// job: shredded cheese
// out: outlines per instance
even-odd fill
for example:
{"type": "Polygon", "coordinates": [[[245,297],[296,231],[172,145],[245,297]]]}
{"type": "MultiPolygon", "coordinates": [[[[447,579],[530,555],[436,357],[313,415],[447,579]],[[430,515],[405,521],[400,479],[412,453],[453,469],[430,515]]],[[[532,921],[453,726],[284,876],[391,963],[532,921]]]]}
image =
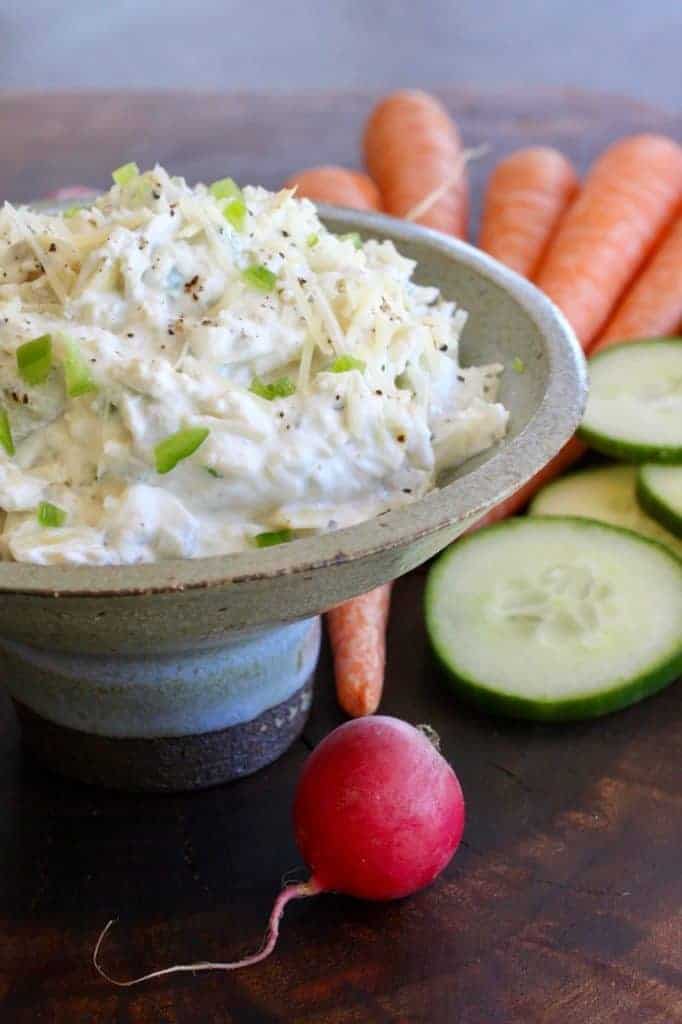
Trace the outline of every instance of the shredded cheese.
{"type": "Polygon", "coordinates": [[[225,554],[258,545],[260,535],[290,537],[347,526],[418,498],[434,485],[438,469],[482,450],[504,434],[507,415],[495,396],[499,367],[460,368],[457,343],[467,315],[433,289],[412,282],[415,265],[389,243],[369,240],[358,247],[326,230],[313,205],[285,189],[275,195],[257,187],[229,192],[189,186],[158,167],[144,174],[132,174],[87,208],[69,217],[5,205],[0,212],[0,399],[12,444],[0,447],[0,557],[36,563],[112,564],[225,554]],[[19,348],[41,338],[44,362],[32,381],[21,374],[19,348]],[[59,517],[38,517],[40,506],[60,509],[59,517]],[[229,215],[236,197],[240,213],[229,215]]]}

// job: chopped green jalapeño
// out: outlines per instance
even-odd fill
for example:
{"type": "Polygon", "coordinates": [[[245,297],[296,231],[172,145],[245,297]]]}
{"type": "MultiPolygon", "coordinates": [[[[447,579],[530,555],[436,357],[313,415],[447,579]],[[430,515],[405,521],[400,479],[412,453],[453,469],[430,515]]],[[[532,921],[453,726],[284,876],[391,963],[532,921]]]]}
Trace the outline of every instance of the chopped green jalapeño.
{"type": "Polygon", "coordinates": [[[224,210],[224,215],[226,219],[236,231],[241,232],[244,230],[246,223],[247,207],[242,197],[231,200],[226,206],[224,210]]]}
{"type": "Polygon", "coordinates": [[[57,528],[62,526],[66,520],[66,514],[65,510],[47,501],[41,501],[37,510],[37,518],[39,523],[45,527],[57,528]]]}
{"type": "Polygon", "coordinates": [[[8,415],[6,409],[0,407],[0,444],[7,454],[11,456],[15,454],[15,449],[8,415]]]}
{"type": "Polygon", "coordinates": [[[340,240],[345,241],[350,241],[357,250],[361,249],[363,244],[361,236],[358,232],[352,232],[344,234],[338,236],[340,240]]]}
{"type": "Polygon", "coordinates": [[[275,274],[263,265],[252,265],[242,271],[242,279],[251,286],[263,292],[270,292],[274,287],[277,279],[275,274]]]}
{"type": "Polygon", "coordinates": [[[77,343],[67,336],[64,340],[65,347],[64,366],[65,382],[67,394],[71,397],[78,397],[90,392],[95,392],[97,387],[90,373],[89,367],[84,358],[77,343]]]}
{"type": "Polygon", "coordinates": [[[140,175],[139,166],[134,162],[130,162],[119,167],[112,172],[112,177],[114,182],[121,187],[125,187],[140,175]]]}
{"type": "Polygon", "coordinates": [[[328,367],[329,372],[338,373],[348,372],[352,370],[364,371],[366,367],[366,362],[351,355],[341,355],[336,357],[328,367]]]}
{"type": "Polygon", "coordinates": [[[212,196],[217,199],[233,199],[241,197],[241,190],[234,180],[230,177],[226,177],[212,183],[209,187],[209,191],[212,196]]]}
{"type": "Polygon", "coordinates": [[[20,345],[16,351],[17,367],[20,375],[29,385],[38,385],[43,383],[49,375],[52,364],[52,340],[50,334],[45,334],[33,340],[20,345]]]}
{"type": "Polygon", "coordinates": [[[254,542],[257,547],[261,548],[273,546],[291,541],[293,538],[293,533],[291,529],[284,529],[277,531],[265,532],[258,534],[254,537],[254,542]]]}
{"type": "Polygon", "coordinates": [[[296,387],[292,380],[287,377],[280,378],[273,382],[268,384],[264,382],[256,376],[251,383],[249,390],[258,396],[266,400],[271,401],[276,399],[289,397],[295,393],[296,387]]]}
{"type": "Polygon", "coordinates": [[[195,427],[193,428],[184,428],[166,438],[155,446],[154,453],[156,469],[159,474],[164,474],[169,472],[181,461],[192,455],[203,443],[209,435],[209,428],[195,427]]]}

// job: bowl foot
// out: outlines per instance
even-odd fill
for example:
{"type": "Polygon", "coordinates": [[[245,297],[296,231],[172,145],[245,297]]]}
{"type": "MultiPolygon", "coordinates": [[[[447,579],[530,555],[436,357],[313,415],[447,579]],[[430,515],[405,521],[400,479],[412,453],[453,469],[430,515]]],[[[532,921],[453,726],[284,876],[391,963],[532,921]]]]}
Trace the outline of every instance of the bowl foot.
{"type": "Polygon", "coordinates": [[[4,639],[0,648],[0,674],[14,702],[26,744],[44,763],[67,776],[117,789],[168,792],[204,788],[247,775],[277,759],[300,734],[307,718],[320,643],[320,621],[318,617],[249,633],[228,635],[223,645],[168,655],[80,654],[76,652],[49,652],[4,639]]]}
{"type": "Polygon", "coordinates": [[[312,678],[286,700],[262,713],[252,720],[211,732],[194,735],[148,738],[131,738],[109,737],[86,733],[49,721],[15,699],[14,704],[25,746],[49,768],[63,775],[83,782],[122,790],[172,793],[207,788],[251,774],[276,760],[300,735],[307,719],[312,696],[312,678]]]}

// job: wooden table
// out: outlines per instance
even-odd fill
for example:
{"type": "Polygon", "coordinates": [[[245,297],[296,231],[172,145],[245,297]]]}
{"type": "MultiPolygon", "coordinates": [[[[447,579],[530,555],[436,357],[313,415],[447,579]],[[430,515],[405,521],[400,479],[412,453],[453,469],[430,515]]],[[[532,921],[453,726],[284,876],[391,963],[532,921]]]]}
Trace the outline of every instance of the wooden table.
{"type": "MultiPolygon", "coordinates": [[[[110,916],[121,916],[105,956],[110,969],[122,976],[180,960],[233,957],[258,946],[270,906],[283,874],[300,863],[292,838],[289,810],[296,777],[309,749],[341,719],[332,695],[329,657],[325,651],[318,671],[316,703],[305,736],[278,764],[238,784],[190,796],[160,798],[107,793],[52,778],[22,754],[8,702],[0,702],[0,1018],[4,1024],[389,1024],[555,1024],[671,1024],[682,1021],[682,799],[682,687],[676,686],[628,711],[588,724],[549,727],[489,719],[460,706],[441,684],[427,651],[420,608],[423,572],[399,581],[392,608],[385,712],[436,726],[468,798],[469,821],[459,854],[435,886],[410,900],[380,906],[328,895],[290,907],[276,955],[259,967],[232,975],[181,976],[130,990],[114,990],[96,976],[89,962],[97,932],[110,916]]],[[[131,158],[145,165],[156,159],[192,179],[224,175],[276,185],[290,171],[309,162],[357,160],[358,133],[372,98],[366,95],[218,96],[121,95],[0,98],[0,197],[23,200],[67,183],[105,184],[110,169],[131,158]]],[[[609,140],[629,130],[664,130],[679,136],[682,122],[640,106],[582,95],[475,96],[463,92],[444,94],[470,145],[489,141],[495,156],[519,144],[543,139],[561,145],[582,167],[609,140]]],[[[490,158],[473,168],[477,186],[491,164],[490,158]]]]}

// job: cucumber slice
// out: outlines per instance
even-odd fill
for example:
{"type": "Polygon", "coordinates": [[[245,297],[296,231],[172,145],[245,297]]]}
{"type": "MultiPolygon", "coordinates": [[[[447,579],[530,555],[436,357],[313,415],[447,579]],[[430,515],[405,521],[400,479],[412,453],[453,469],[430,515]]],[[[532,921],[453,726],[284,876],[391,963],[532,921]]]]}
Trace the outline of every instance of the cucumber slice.
{"type": "Polygon", "coordinates": [[[668,338],[626,343],[609,347],[589,361],[590,391],[585,414],[579,433],[586,443],[597,450],[631,462],[647,462],[682,463],[682,338],[668,338]]]}
{"type": "Polygon", "coordinates": [[[595,717],[626,706],[664,687],[682,673],[682,562],[663,546],[622,529],[578,517],[515,518],[472,534],[449,548],[430,569],[425,594],[426,625],[432,644],[456,692],[485,709],[506,716],[553,721],[595,717]]]}
{"type": "MultiPolygon", "coordinates": [[[[529,506],[529,515],[572,516],[585,517],[628,529],[666,545],[682,558],[682,542],[659,523],[644,512],[636,497],[637,468],[627,465],[613,465],[604,467],[585,469],[565,476],[549,484],[539,491],[529,506]]],[[[682,473],[682,467],[652,467],[664,473],[682,473]]]]}
{"type": "MultiPolygon", "coordinates": [[[[643,508],[661,524],[678,537],[682,539],[682,466],[675,467],[646,464],[640,468],[637,479],[637,496],[643,508]]],[[[682,540],[677,543],[682,554],[682,540]]]]}

